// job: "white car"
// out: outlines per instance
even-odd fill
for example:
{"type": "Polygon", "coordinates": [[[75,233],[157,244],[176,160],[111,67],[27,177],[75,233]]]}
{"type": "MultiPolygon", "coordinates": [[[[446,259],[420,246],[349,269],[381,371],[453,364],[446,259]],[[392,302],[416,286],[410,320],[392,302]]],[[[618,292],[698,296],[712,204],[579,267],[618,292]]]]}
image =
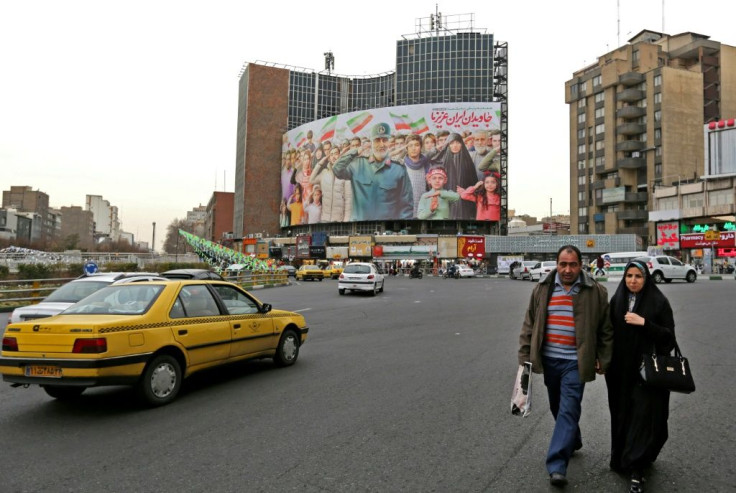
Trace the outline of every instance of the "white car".
{"type": "Polygon", "coordinates": [[[646,264],[655,283],[659,283],[664,282],[668,283],[675,279],[681,279],[685,280],[689,283],[693,283],[697,278],[697,273],[694,267],[688,264],[685,264],[676,258],[662,255],[660,256],[647,256],[636,258],[635,261],[639,261],[646,264]]]}
{"type": "Polygon", "coordinates": [[[95,292],[114,283],[123,283],[145,281],[164,281],[168,279],[152,273],[126,273],[114,272],[112,273],[97,273],[75,279],[63,285],[54,291],[39,303],[17,308],[11,314],[9,323],[13,323],[49,317],[60,313],[75,303],[95,292]]]}
{"type": "Polygon", "coordinates": [[[338,291],[340,295],[344,295],[348,291],[370,291],[373,296],[380,292],[384,292],[384,276],[380,269],[373,263],[352,262],[346,265],[339,277],[338,282],[338,291]]]}
{"type": "Polygon", "coordinates": [[[539,262],[535,261],[522,261],[512,270],[511,275],[511,279],[519,279],[523,280],[526,279],[530,279],[530,270],[539,262]]]}
{"type": "Polygon", "coordinates": [[[542,262],[538,262],[530,271],[530,280],[535,282],[535,280],[540,282],[544,280],[549,272],[556,268],[556,261],[544,261],[542,262]]]}
{"type": "Polygon", "coordinates": [[[469,266],[460,264],[456,266],[457,272],[459,278],[466,277],[474,277],[475,275],[475,271],[471,268],[469,266]]]}

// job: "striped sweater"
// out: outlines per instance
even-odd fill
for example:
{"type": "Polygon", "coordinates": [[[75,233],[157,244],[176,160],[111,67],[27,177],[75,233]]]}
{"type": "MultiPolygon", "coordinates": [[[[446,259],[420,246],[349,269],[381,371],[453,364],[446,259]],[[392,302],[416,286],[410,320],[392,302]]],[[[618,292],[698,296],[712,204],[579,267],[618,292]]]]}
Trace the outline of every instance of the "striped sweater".
{"type": "Polygon", "coordinates": [[[555,282],[554,290],[547,306],[547,316],[545,334],[542,350],[542,356],[570,360],[577,360],[577,351],[573,305],[573,298],[579,291],[581,286],[578,280],[568,292],[559,282],[555,282]]]}

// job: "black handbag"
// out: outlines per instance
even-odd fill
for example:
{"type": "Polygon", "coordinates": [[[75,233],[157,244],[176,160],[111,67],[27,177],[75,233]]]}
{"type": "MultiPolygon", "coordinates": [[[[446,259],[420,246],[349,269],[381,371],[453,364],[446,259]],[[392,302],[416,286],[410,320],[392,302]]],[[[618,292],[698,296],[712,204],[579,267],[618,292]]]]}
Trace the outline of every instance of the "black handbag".
{"type": "Polygon", "coordinates": [[[640,369],[641,378],[647,386],[687,394],[692,393],[695,389],[695,384],[690,369],[688,359],[683,356],[677,343],[675,343],[674,356],[670,354],[657,354],[655,350],[650,354],[643,354],[640,369]]]}

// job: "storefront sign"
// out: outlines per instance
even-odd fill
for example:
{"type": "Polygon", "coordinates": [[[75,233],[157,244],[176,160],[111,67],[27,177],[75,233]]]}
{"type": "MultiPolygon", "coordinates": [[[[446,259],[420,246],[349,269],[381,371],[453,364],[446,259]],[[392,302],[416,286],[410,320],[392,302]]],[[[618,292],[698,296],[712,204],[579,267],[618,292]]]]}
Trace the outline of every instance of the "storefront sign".
{"type": "Polygon", "coordinates": [[[457,239],[457,248],[459,257],[468,258],[483,258],[485,255],[485,240],[484,236],[462,236],[457,239]]]}
{"type": "Polygon", "coordinates": [[[663,247],[666,250],[680,250],[679,227],[679,223],[676,221],[671,221],[669,222],[661,222],[656,224],[656,230],[657,246],[663,247]]]}
{"type": "Polygon", "coordinates": [[[704,233],[700,233],[680,234],[680,245],[681,249],[690,248],[719,247],[720,248],[731,248],[736,247],[736,232],[726,232],[708,231],[704,233]]]}

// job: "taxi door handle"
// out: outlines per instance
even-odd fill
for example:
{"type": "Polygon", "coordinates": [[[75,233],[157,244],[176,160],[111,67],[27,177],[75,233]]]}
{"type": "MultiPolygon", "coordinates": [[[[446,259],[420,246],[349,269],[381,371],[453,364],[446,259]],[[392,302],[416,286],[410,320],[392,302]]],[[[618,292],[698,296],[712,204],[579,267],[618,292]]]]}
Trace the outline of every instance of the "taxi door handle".
{"type": "Polygon", "coordinates": [[[238,329],[242,326],[239,324],[234,324],[234,329],[238,329]]]}
{"type": "Polygon", "coordinates": [[[188,332],[188,330],[184,329],[182,329],[178,331],[178,334],[181,335],[186,335],[188,332]]]}

